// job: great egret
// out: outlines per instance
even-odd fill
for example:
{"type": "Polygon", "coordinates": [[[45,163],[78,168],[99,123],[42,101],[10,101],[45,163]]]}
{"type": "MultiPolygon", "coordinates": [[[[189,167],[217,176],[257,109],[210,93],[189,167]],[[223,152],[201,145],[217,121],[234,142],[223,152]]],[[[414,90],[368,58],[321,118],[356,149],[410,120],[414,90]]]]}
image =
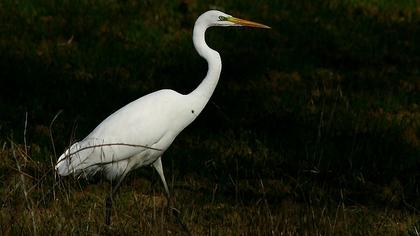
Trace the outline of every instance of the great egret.
{"type": "Polygon", "coordinates": [[[161,157],[181,131],[191,123],[201,112],[209,100],[218,82],[222,66],[221,59],[219,53],[208,46],[205,41],[205,33],[207,28],[214,26],[245,26],[263,28],[271,28],[262,24],[237,18],[216,10],[210,10],[199,16],[195,23],[193,33],[193,42],[196,50],[208,63],[208,71],[206,76],[197,88],[188,94],[184,95],[168,89],[160,90],[144,96],[126,105],[111,115],[103,121],[83,140],[75,143],[60,156],[55,169],[59,175],[64,176],[71,175],[89,177],[100,171],[114,184],[110,195],[107,199],[106,223],[109,224],[113,197],[125,176],[132,170],[140,167],[152,165],[158,173],[163,183],[168,199],[170,195],[163,171],[161,157]]]}

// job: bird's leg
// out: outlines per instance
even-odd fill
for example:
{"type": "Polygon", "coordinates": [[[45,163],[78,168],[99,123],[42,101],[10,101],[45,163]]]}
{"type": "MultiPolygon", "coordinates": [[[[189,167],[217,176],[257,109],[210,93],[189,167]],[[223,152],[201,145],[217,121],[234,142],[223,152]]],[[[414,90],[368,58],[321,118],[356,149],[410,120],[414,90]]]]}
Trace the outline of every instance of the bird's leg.
{"type": "Polygon", "coordinates": [[[160,156],[153,164],[154,169],[155,168],[159,175],[161,179],[165,189],[167,201],[167,209],[170,210],[176,211],[177,214],[179,214],[179,210],[178,210],[171,206],[173,206],[174,205],[170,194],[169,189],[166,182],[164,174],[163,169],[161,158],[160,156]]]}
{"type": "Polygon", "coordinates": [[[153,161],[153,167],[155,168],[159,175],[163,183],[163,187],[165,187],[165,192],[166,190],[167,197],[170,197],[168,185],[166,183],[165,176],[163,172],[162,161],[163,160],[159,157],[154,163],[153,161]]]}
{"type": "Polygon", "coordinates": [[[162,165],[161,157],[160,157],[153,163],[153,167],[155,168],[159,175],[161,179],[164,186],[166,192],[167,202],[167,209],[172,211],[176,218],[177,222],[181,225],[185,232],[189,235],[191,235],[191,234],[188,228],[184,222],[182,220],[180,216],[181,212],[181,211],[174,207],[174,204],[171,197],[165,178],[162,165]]]}
{"type": "Polygon", "coordinates": [[[125,177],[127,173],[126,171],[125,171],[122,176],[119,177],[116,184],[114,185],[113,186],[111,182],[111,192],[107,198],[106,199],[105,225],[110,225],[111,223],[111,215],[112,211],[113,199],[117,191],[121,185],[122,181],[125,177]]]}
{"type": "Polygon", "coordinates": [[[155,169],[158,173],[161,179],[164,186],[166,192],[166,196],[169,204],[170,196],[169,188],[168,187],[165,178],[162,165],[161,157],[160,157],[152,164],[155,169]]]}
{"type": "Polygon", "coordinates": [[[112,194],[109,195],[111,196],[106,197],[106,209],[104,210],[106,210],[105,214],[106,212],[105,219],[105,224],[109,226],[111,222],[112,203],[113,199],[112,201],[112,194]]]}
{"type": "Polygon", "coordinates": [[[174,203],[173,203],[169,189],[166,182],[164,174],[163,169],[161,158],[160,156],[153,164],[154,169],[155,168],[159,175],[161,179],[165,189],[167,201],[167,209],[170,210],[174,211],[176,215],[179,215],[180,211],[174,207],[174,203]]]}

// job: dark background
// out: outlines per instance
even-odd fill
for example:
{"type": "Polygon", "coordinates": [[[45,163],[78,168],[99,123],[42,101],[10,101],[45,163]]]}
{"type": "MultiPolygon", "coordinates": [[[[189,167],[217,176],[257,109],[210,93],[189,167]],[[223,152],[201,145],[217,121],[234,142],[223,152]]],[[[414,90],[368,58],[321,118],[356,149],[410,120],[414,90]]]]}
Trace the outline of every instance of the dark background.
{"type": "MultiPolygon", "coordinates": [[[[30,158],[39,162],[49,162],[53,151],[50,132],[58,155],[73,141],[84,138],[100,121],[125,104],[155,90],[170,88],[182,93],[188,93],[200,83],[207,70],[206,62],[194,51],[191,38],[192,27],[197,16],[210,8],[216,8],[238,17],[271,25],[271,30],[239,28],[210,28],[207,33],[207,43],[222,55],[223,69],[219,83],[208,105],[196,121],[182,132],[163,158],[168,176],[175,173],[178,179],[191,175],[209,183],[218,183],[227,198],[234,197],[231,178],[243,180],[271,179],[282,180],[300,191],[272,191],[269,197],[273,204],[287,194],[302,201],[317,188],[323,189],[318,201],[342,201],[344,190],[346,203],[416,209],[420,207],[419,183],[420,177],[420,9],[415,1],[242,1],[231,0],[206,3],[192,0],[176,1],[132,1],[1,1],[0,10],[0,140],[23,144],[26,137],[30,158]],[[51,126],[52,119],[62,110],[51,126]]],[[[246,187],[235,191],[245,201],[259,196],[246,187]]]]}

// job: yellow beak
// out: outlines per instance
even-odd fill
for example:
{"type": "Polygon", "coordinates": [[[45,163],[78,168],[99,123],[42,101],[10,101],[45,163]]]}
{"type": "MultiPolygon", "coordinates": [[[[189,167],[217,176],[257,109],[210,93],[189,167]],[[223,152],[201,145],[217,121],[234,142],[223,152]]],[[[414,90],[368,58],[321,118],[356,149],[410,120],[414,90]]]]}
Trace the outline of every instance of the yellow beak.
{"type": "Polygon", "coordinates": [[[265,28],[269,29],[272,28],[268,26],[263,24],[250,21],[238,18],[232,17],[228,17],[227,20],[233,23],[238,24],[244,26],[260,28],[265,28]]]}

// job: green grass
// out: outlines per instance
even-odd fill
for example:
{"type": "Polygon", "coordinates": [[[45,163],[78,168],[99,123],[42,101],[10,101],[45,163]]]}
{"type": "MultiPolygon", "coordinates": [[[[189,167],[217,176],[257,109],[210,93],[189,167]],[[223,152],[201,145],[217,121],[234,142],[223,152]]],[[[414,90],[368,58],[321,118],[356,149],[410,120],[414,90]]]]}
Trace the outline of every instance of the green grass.
{"type": "Polygon", "coordinates": [[[419,211],[420,155],[420,76],[418,68],[420,61],[419,7],[416,1],[355,0],[341,1],[275,1],[255,2],[243,0],[215,1],[211,4],[198,1],[61,1],[6,1],[0,3],[0,104],[0,231],[1,235],[34,234],[182,234],[182,229],[173,216],[166,212],[164,195],[157,176],[149,167],[136,171],[129,176],[117,197],[112,227],[104,226],[104,199],[110,186],[99,177],[92,181],[55,178],[53,168],[56,157],[74,140],[81,139],[103,119],[123,105],[145,94],[163,88],[172,88],[184,94],[196,87],[205,74],[206,64],[196,53],[191,42],[191,32],[195,18],[210,7],[216,7],[236,16],[268,24],[273,28],[269,31],[242,29],[209,29],[207,36],[208,44],[220,52],[223,60],[223,72],[218,86],[208,106],[193,124],[181,133],[164,157],[164,168],[182,218],[193,234],[228,235],[282,234],[305,235],[417,235],[420,227],[419,211]]]}

